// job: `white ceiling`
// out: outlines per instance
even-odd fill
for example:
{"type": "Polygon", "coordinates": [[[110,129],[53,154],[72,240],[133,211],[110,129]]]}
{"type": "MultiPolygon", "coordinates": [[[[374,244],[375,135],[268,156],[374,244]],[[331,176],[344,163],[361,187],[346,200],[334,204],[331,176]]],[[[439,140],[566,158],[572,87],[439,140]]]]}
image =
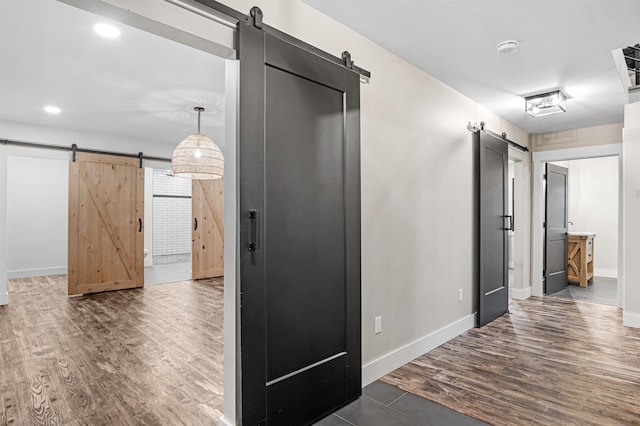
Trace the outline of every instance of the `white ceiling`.
{"type": "MultiPolygon", "coordinates": [[[[303,0],[414,64],[470,98],[532,133],[540,133],[620,122],[627,97],[615,67],[611,51],[640,41],[640,0],[303,0]],[[522,96],[556,88],[562,88],[569,96],[567,113],[537,118],[525,114],[522,96]],[[496,54],[495,45],[506,38],[520,41],[520,51],[513,56],[501,57],[496,54]]],[[[118,23],[123,35],[114,41],[102,38],[93,33],[93,24],[107,20],[53,0],[0,0],[0,119],[151,140],[172,145],[196,129],[193,106],[201,105],[208,109],[203,117],[203,132],[222,142],[224,134],[224,59],[118,23]],[[41,108],[53,103],[64,110],[59,116],[46,115],[41,108]]]]}
{"type": "MultiPolygon", "coordinates": [[[[303,0],[308,4],[348,26],[422,69],[446,84],[531,133],[541,133],[623,122],[623,107],[627,98],[612,56],[612,50],[640,42],[640,1],[636,0],[303,0]],[[570,98],[567,102],[568,113],[536,118],[529,117],[524,111],[523,96],[551,90],[561,88],[570,98]],[[513,56],[499,57],[496,52],[496,44],[507,39],[519,40],[521,50],[513,56]]],[[[360,61],[359,65],[366,68],[367,64],[360,61]]],[[[357,52],[352,52],[357,63],[357,52]]],[[[371,76],[375,80],[375,68],[371,76]]]]}
{"type": "Polygon", "coordinates": [[[116,24],[122,32],[118,39],[104,39],[92,31],[95,23],[111,21],[54,0],[0,0],[0,120],[5,120],[128,137],[175,145],[186,136],[196,131],[196,117],[193,106],[206,107],[202,120],[202,131],[223,145],[225,67],[224,60],[212,55],[122,24],[116,24]],[[43,112],[43,106],[53,104],[63,109],[60,115],[50,115],[43,112]]]}

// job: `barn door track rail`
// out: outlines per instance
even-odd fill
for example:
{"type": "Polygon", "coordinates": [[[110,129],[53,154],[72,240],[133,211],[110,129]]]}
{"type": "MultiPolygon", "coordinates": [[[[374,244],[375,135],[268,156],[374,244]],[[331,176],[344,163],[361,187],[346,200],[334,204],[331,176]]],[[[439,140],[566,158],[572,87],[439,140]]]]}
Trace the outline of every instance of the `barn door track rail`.
{"type": "Polygon", "coordinates": [[[29,148],[43,149],[72,152],[72,161],[75,162],[77,153],[86,153],[110,155],[131,158],[138,158],[140,167],[141,169],[143,166],[143,161],[171,162],[171,159],[167,158],[151,156],[145,156],[142,152],[136,153],[128,153],[81,148],[75,143],[69,146],[23,141],[4,139],[0,139],[0,145],[4,145],[17,146],[29,148]]]}
{"type": "Polygon", "coordinates": [[[486,129],[485,122],[481,122],[480,124],[468,122],[467,129],[472,132],[484,131],[499,139],[503,140],[504,142],[517,149],[524,152],[529,152],[528,148],[508,139],[506,132],[499,134],[486,129]]]}
{"type": "Polygon", "coordinates": [[[234,28],[240,23],[253,26],[275,37],[332,62],[343,66],[359,74],[361,82],[368,83],[371,77],[371,73],[367,70],[355,65],[350,53],[345,50],[339,58],[335,56],[264,23],[264,15],[262,11],[259,7],[255,6],[251,8],[249,16],[214,0],[165,0],[171,3],[178,6],[214,20],[230,27],[234,28]],[[202,5],[210,9],[209,14],[202,10],[202,5]]]}

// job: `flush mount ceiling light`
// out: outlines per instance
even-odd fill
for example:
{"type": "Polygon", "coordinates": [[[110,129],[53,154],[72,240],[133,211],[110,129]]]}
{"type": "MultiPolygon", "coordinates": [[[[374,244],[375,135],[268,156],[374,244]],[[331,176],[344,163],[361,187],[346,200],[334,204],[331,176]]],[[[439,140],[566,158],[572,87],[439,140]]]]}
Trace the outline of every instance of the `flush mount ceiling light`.
{"type": "Polygon", "coordinates": [[[498,55],[502,56],[506,56],[514,54],[518,52],[519,46],[519,42],[515,40],[506,40],[497,44],[496,49],[498,55]]]}
{"type": "Polygon", "coordinates": [[[59,107],[53,106],[46,106],[42,109],[46,112],[50,114],[59,114],[61,113],[61,109],[59,107]]]}
{"type": "Polygon", "coordinates": [[[525,111],[534,117],[538,117],[558,113],[566,112],[566,97],[563,92],[559,90],[549,92],[525,97],[525,111]]]}
{"type": "Polygon", "coordinates": [[[94,31],[98,34],[106,38],[114,39],[120,36],[120,30],[116,27],[110,24],[103,23],[99,23],[94,26],[94,31]]]}
{"type": "Polygon", "coordinates": [[[198,132],[189,136],[180,143],[173,152],[172,161],[172,168],[175,176],[179,176],[188,177],[192,179],[218,179],[223,177],[224,171],[224,160],[223,155],[219,147],[208,137],[200,133],[200,118],[201,114],[205,109],[201,107],[194,108],[198,115],[198,132]]]}

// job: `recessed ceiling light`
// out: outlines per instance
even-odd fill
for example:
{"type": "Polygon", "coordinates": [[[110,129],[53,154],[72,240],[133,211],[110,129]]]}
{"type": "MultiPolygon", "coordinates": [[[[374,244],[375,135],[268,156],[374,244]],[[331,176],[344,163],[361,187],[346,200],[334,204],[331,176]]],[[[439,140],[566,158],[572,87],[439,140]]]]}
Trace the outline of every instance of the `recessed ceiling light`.
{"type": "Polygon", "coordinates": [[[515,40],[506,40],[497,44],[496,48],[498,55],[503,56],[511,55],[517,53],[519,48],[519,42],[515,40]]]}
{"type": "Polygon", "coordinates": [[[45,106],[44,109],[44,111],[50,114],[59,114],[61,111],[62,110],[58,107],[54,106],[45,106]]]}
{"type": "Polygon", "coordinates": [[[94,26],[94,31],[98,34],[104,37],[113,39],[119,37],[121,31],[116,27],[110,24],[103,23],[99,23],[94,26]]]}

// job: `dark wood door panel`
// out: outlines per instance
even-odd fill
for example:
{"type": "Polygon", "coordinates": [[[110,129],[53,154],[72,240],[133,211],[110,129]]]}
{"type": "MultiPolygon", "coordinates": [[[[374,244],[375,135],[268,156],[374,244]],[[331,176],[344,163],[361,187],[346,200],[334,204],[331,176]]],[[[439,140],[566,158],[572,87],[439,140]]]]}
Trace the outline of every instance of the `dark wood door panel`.
{"type": "Polygon", "coordinates": [[[352,71],[270,36],[255,28],[241,24],[239,28],[240,80],[239,194],[240,202],[240,351],[242,415],[242,424],[307,424],[348,403],[361,394],[360,219],[359,79],[352,71]]]}
{"type": "Polygon", "coordinates": [[[567,270],[568,266],[567,228],[568,220],[568,200],[567,196],[568,182],[568,169],[554,164],[547,164],[546,183],[545,254],[545,294],[551,294],[566,288],[568,284],[567,270]]]}
{"type": "Polygon", "coordinates": [[[266,70],[266,145],[265,168],[266,205],[264,210],[266,267],[267,382],[339,353],[345,351],[345,320],[346,299],[345,260],[345,240],[343,96],[341,92],[269,66],[266,70]]]}
{"type": "Polygon", "coordinates": [[[478,220],[479,246],[477,273],[478,273],[477,318],[478,326],[483,326],[502,315],[508,311],[508,249],[507,230],[508,222],[507,189],[508,146],[504,141],[486,132],[482,131],[475,134],[478,152],[478,187],[479,205],[478,220]]]}

